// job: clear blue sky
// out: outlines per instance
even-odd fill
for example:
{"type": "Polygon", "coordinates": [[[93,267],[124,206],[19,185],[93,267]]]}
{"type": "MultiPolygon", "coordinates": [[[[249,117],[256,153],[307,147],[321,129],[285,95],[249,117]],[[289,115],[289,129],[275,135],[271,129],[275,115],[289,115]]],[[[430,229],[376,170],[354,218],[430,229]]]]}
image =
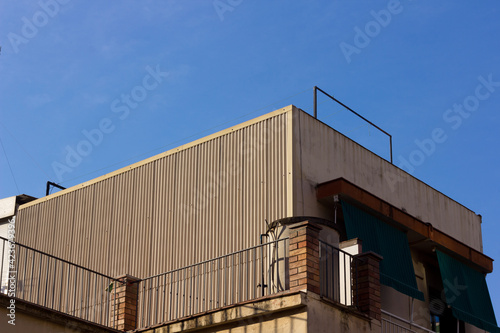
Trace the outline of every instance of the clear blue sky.
{"type": "MultiPolygon", "coordinates": [[[[234,124],[289,104],[311,111],[313,85],[321,87],[393,135],[395,164],[407,163],[407,171],[481,215],[485,254],[499,260],[500,175],[498,171],[500,134],[500,4],[495,1],[313,1],[200,0],[140,1],[17,0],[0,2],[0,136],[3,146],[0,150],[0,198],[23,193],[39,197],[44,195],[46,180],[71,186],[234,124]]],[[[388,156],[387,144],[374,132],[343,119],[343,113],[321,98],[320,117],[334,127],[350,132],[384,157],[388,156]]],[[[487,279],[497,315],[500,311],[500,271],[498,267],[487,279]]]]}

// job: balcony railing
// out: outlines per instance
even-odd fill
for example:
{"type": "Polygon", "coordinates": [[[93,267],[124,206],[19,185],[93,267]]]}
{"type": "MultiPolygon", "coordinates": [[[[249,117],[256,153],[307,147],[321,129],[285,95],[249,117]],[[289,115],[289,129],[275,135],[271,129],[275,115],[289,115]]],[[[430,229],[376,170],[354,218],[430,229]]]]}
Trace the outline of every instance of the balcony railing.
{"type": "Polygon", "coordinates": [[[115,327],[113,311],[118,302],[114,299],[116,287],[119,283],[116,279],[88,269],[27,246],[12,242],[0,236],[0,252],[1,256],[0,279],[1,293],[67,314],[92,322],[110,327],[115,327]]]}
{"type": "Polygon", "coordinates": [[[357,281],[358,267],[358,259],[352,255],[334,246],[319,240],[320,272],[320,296],[333,300],[347,306],[352,306],[357,307],[358,303],[357,292],[358,285],[357,281]]]}
{"type": "MultiPolygon", "coordinates": [[[[289,238],[284,238],[150,277],[132,282],[137,284],[137,302],[135,307],[136,328],[143,328],[232,305],[285,291],[290,289],[289,266],[289,238]]],[[[119,299],[117,287],[123,286],[125,282],[88,269],[27,246],[12,242],[0,237],[1,264],[0,275],[2,293],[82,319],[110,327],[117,327],[116,318],[119,299]]],[[[320,293],[322,297],[349,306],[357,306],[357,284],[358,258],[329,244],[319,241],[320,293]]]]}
{"type": "Polygon", "coordinates": [[[421,326],[415,323],[395,315],[382,309],[381,332],[384,333],[434,333],[434,331],[421,326]]]}
{"type": "Polygon", "coordinates": [[[137,326],[142,328],[203,312],[277,293],[288,289],[287,277],[288,273],[288,238],[285,238],[249,248],[216,258],[147,278],[139,281],[138,296],[138,315],[137,326]]]}

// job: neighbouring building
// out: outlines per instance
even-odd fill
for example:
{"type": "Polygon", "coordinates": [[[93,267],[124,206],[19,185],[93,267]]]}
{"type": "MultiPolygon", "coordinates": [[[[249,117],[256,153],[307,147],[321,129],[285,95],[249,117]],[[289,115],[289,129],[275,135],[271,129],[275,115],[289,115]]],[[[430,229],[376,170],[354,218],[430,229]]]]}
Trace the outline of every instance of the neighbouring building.
{"type": "Polygon", "coordinates": [[[2,239],[6,240],[15,235],[15,219],[19,206],[22,204],[35,200],[36,198],[23,194],[6,198],[0,199],[0,264],[1,262],[0,271],[0,293],[6,293],[7,289],[8,274],[5,272],[8,272],[9,257],[7,252],[4,248],[4,242],[2,239]]]}
{"type": "MultiPolygon", "coordinates": [[[[53,331],[131,331],[152,333],[185,331],[218,332],[492,332],[498,329],[485,278],[493,269],[493,260],[483,253],[480,216],[294,106],[288,106],[81,184],[19,206],[16,228],[16,267],[18,324],[26,329],[53,331]]],[[[3,312],[10,299],[3,294],[0,299],[3,312]]]]}

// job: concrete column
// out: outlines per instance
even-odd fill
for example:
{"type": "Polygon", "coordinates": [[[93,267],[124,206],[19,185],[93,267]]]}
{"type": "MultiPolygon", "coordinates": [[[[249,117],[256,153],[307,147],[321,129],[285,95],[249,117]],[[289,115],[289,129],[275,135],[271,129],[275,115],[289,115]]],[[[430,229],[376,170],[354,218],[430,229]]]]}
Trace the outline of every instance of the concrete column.
{"type": "Polygon", "coordinates": [[[380,275],[379,264],[382,259],[382,257],[372,251],[356,255],[358,272],[354,272],[354,278],[356,279],[353,284],[353,289],[354,301],[357,301],[359,310],[374,319],[381,320],[381,308],[380,285],[380,275]]]}
{"type": "Polygon", "coordinates": [[[132,330],[136,329],[137,317],[138,286],[138,283],[133,283],[140,280],[140,279],[128,275],[118,276],[119,283],[113,295],[116,299],[112,299],[111,306],[115,306],[111,313],[111,323],[114,323],[114,328],[124,331],[132,330]]]}
{"type": "Polygon", "coordinates": [[[289,255],[289,267],[290,291],[306,290],[320,295],[319,251],[319,244],[318,240],[319,232],[322,228],[318,225],[305,221],[290,226],[289,255]]]}

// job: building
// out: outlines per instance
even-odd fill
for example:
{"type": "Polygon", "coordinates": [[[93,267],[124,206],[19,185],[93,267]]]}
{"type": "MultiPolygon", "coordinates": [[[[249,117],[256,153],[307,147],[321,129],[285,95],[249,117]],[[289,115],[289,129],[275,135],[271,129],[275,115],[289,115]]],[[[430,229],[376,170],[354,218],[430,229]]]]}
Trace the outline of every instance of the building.
{"type": "Polygon", "coordinates": [[[71,320],[71,327],[92,330],[93,325],[104,331],[131,330],[150,333],[183,331],[222,332],[326,332],[336,328],[343,332],[478,332],[498,330],[484,275],[493,271],[493,260],[482,253],[481,217],[455,201],[405,172],[296,107],[289,106],[76,186],[22,205],[19,210],[16,231],[17,304],[24,307],[22,315],[37,322],[41,313],[50,312],[44,319],[62,330],[65,322],[71,320]]]}
{"type": "MultiPolygon", "coordinates": [[[[15,232],[9,230],[15,230],[15,217],[17,213],[19,206],[22,204],[35,200],[36,198],[23,194],[22,195],[14,196],[2,199],[0,199],[0,236],[4,239],[8,239],[10,235],[15,232]]],[[[8,253],[1,254],[7,251],[1,251],[0,255],[2,255],[0,273],[8,272],[8,253]]],[[[0,293],[6,293],[7,287],[7,281],[8,277],[7,274],[0,274],[0,293]]],[[[2,242],[0,238],[0,246],[4,245],[3,244],[3,240],[2,242]]]]}

